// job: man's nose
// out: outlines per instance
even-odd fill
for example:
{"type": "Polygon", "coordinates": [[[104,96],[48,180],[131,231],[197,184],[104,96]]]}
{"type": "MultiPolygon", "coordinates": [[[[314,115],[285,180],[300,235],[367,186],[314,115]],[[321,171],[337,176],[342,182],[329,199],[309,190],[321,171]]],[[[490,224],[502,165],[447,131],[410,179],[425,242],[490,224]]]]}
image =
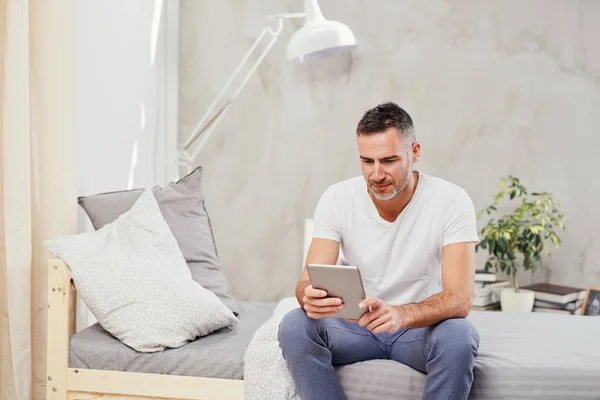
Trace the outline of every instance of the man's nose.
{"type": "Polygon", "coordinates": [[[373,180],[378,181],[382,180],[383,179],[385,175],[383,169],[379,163],[376,163],[374,167],[373,176],[373,180]]]}

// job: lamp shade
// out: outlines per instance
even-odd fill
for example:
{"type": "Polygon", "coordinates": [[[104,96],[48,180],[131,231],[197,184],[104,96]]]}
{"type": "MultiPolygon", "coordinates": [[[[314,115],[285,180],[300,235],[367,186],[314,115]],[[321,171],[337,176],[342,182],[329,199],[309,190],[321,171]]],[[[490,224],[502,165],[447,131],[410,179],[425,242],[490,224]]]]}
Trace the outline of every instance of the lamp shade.
{"type": "Polygon", "coordinates": [[[337,21],[326,20],[320,10],[317,0],[305,0],[305,10],[306,18],[304,26],[294,33],[290,39],[287,48],[287,60],[294,62],[304,62],[326,57],[347,52],[356,46],[356,40],[352,31],[345,25],[337,21]]]}

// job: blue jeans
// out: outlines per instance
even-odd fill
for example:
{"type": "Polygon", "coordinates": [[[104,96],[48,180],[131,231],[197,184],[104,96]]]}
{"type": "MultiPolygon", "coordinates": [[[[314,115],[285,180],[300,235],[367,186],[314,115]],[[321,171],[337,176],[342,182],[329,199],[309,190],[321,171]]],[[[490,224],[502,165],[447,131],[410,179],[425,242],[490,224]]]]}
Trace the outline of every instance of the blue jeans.
{"type": "Polygon", "coordinates": [[[355,323],[336,318],[311,319],[302,308],[297,308],[285,315],[279,327],[279,343],[290,372],[302,400],[323,399],[329,400],[344,399],[343,391],[333,366],[347,364],[374,359],[389,359],[394,360],[426,374],[426,382],[422,399],[467,399],[473,380],[474,361],[478,354],[479,335],[468,319],[461,318],[445,320],[431,327],[408,329],[401,329],[396,332],[375,334],[355,323]]]}

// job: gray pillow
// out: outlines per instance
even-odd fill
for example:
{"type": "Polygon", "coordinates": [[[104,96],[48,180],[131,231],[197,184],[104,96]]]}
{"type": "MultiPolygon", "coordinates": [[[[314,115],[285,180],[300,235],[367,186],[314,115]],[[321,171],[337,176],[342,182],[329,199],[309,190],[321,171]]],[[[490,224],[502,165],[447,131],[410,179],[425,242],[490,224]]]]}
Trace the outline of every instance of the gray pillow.
{"type": "MultiPolygon", "coordinates": [[[[228,283],[221,269],[210,220],[204,204],[204,199],[201,189],[202,168],[198,167],[188,175],[176,182],[170,183],[163,187],[155,186],[152,190],[165,220],[172,232],[182,252],[194,280],[204,287],[212,292],[238,316],[240,310],[235,300],[229,292],[228,283]]],[[[122,214],[128,211],[143,193],[144,189],[130,190],[106,193],[78,198],[78,203],[86,212],[93,226],[97,230],[114,221],[122,214]]]]}

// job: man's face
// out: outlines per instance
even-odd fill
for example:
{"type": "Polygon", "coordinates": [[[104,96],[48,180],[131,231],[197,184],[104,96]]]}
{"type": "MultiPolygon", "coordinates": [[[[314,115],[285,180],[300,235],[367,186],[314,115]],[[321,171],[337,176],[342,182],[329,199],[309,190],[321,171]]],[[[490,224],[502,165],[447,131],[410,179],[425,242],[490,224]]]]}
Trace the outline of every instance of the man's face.
{"type": "Polygon", "coordinates": [[[379,200],[390,200],[396,197],[406,188],[413,170],[413,164],[418,158],[421,146],[417,143],[413,144],[412,149],[407,149],[403,138],[394,127],[380,133],[362,134],[357,138],[362,171],[367,182],[369,191],[379,200]]]}

